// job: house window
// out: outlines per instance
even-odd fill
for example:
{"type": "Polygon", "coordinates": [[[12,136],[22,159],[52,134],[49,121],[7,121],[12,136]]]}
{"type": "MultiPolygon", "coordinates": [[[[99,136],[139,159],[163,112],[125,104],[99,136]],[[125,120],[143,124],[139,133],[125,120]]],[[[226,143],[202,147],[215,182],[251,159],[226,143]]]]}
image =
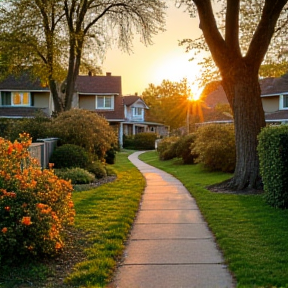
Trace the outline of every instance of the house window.
{"type": "Polygon", "coordinates": [[[11,92],[3,92],[2,90],[1,95],[1,105],[4,106],[11,106],[11,92]]]}
{"type": "Polygon", "coordinates": [[[114,96],[96,96],[96,109],[114,109],[114,96]]]}
{"type": "Polygon", "coordinates": [[[287,110],[288,106],[288,95],[283,95],[283,108],[286,108],[287,110]]]}
{"type": "Polygon", "coordinates": [[[26,92],[13,92],[12,95],[12,105],[15,106],[26,106],[30,105],[30,93],[26,92]]]}
{"type": "Polygon", "coordinates": [[[135,107],[133,109],[133,116],[142,116],[142,114],[143,108],[135,107]]]}

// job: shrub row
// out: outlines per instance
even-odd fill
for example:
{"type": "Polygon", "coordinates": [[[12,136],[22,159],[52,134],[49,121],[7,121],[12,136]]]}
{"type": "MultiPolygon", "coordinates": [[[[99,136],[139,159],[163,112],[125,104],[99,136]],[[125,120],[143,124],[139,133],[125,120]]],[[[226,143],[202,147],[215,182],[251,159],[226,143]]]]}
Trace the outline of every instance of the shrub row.
{"type": "Polygon", "coordinates": [[[144,133],[139,133],[135,135],[131,136],[129,136],[123,135],[123,148],[135,150],[154,150],[155,148],[155,142],[157,138],[157,136],[155,133],[143,132],[144,133]]]}
{"type": "Polygon", "coordinates": [[[234,125],[222,125],[206,125],[198,128],[196,132],[182,137],[171,137],[163,139],[158,145],[159,158],[162,160],[168,160],[177,157],[182,159],[184,164],[202,163],[207,168],[213,171],[233,172],[235,168],[236,156],[234,134],[234,125]]]}
{"type": "Polygon", "coordinates": [[[89,153],[95,154],[101,160],[107,159],[107,162],[113,163],[118,145],[117,136],[113,129],[105,119],[97,114],[87,110],[79,109],[74,109],[61,113],[55,118],[50,119],[41,114],[36,114],[34,118],[14,119],[0,119],[0,136],[13,142],[18,138],[20,133],[28,133],[34,142],[38,139],[53,137],[59,138],[59,145],[72,144],[82,147],[89,153]]]}

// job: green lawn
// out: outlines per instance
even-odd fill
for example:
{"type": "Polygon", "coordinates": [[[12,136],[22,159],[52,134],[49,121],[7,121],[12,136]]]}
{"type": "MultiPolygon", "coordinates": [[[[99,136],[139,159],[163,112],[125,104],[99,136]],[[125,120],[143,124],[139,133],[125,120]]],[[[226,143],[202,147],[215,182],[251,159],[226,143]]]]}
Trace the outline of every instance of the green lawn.
{"type": "MultiPolygon", "coordinates": [[[[198,165],[182,165],[179,160],[159,161],[156,152],[148,152],[139,156],[145,161],[168,172],[179,178],[195,198],[217,241],[224,254],[227,264],[235,276],[239,287],[288,287],[288,211],[274,209],[265,204],[261,195],[248,196],[210,192],[204,187],[228,179],[231,175],[223,173],[210,173],[204,170],[198,165]]],[[[77,214],[74,232],[78,233],[75,242],[76,249],[81,252],[83,257],[66,278],[65,285],[56,278],[66,276],[58,273],[59,267],[57,262],[47,265],[43,263],[25,263],[21,266],[6,266],[0,268],[0,288],[26,288],[30,287],[47,288],[90,287],[88,288],[104,287],[110,281],[118,261],[122,254],[124,246],[139,205],[145,182],[139,171],[128,161],[127,157],[131,152],[124,151],[117,154],[117,162],[113,167],[117,174],[117,180],[113,182],[88,191],[74,192],[73,197],[77,214]]],[[[73,251],[65,257],[73,258],[73,251]]]]}
{"type": "Polygon", "coordinates": [[[235,276],[239,287],[288,287],[288,211],[275,209],[268,206],[264,201],[261,195],[240,195],[211,192],[206,189],[207,185],[220,182],[231,177],[231,175],[222,173],[210,173],[206,171],[199,165],[182,165],[180,160],[159,161],[156,152],[147,152],[138,157],[149,164],[164,170],[178,178],[186,187],[196,200],[199,207],[210,228],[214,234],[217,242],[224,254],[225,259],[229,268],[235,276]]]}

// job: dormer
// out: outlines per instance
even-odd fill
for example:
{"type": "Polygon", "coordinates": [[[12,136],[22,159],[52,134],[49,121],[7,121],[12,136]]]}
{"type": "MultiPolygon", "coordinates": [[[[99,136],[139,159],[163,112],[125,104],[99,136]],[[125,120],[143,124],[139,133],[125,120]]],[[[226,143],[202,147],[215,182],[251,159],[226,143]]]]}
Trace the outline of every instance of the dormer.
{"type": "Polygon", "coordinates": [[[145,110],[149,108],[142,99],[142,98],[136,95],[131,95],[133,96],[125,96],[123,97],[124,105],[124,116],[126,120],[133,121],[144,121],[145,119],[145,110]]]}

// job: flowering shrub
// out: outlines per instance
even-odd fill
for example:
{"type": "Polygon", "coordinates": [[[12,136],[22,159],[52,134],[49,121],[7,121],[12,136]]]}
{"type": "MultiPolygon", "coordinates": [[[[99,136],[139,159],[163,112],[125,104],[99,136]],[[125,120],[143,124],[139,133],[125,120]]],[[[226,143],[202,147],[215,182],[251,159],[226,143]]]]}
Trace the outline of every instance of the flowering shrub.
{"type": "Polygon", "coordinates": [[[9,256],[9,258],[31,255],[48,255],[52,256],[59,252],[63,246],[63,234],[65,226],[73,223],[75,213],[71,196],[73,188],[70,182],[58,178],[54,173],[51,167],[42,171],[36,160],[30,157],[28,150],[31,140],[27,134],[21,134],[19,143],[17,140],[12,143],[0,137],[0,262],[9,256]]]}

